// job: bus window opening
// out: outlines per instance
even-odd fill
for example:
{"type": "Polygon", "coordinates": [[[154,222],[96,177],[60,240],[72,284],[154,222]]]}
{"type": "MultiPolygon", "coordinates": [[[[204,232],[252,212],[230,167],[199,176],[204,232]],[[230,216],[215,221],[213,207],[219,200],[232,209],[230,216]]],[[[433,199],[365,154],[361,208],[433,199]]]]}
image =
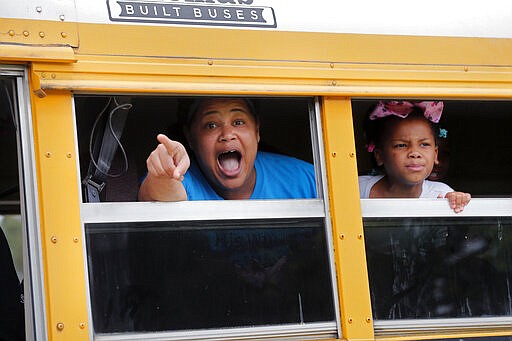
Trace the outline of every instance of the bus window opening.
{"type": "Polygon", "coordinates": [[[23,248],[22,225],[20,213],[19,173],[18,166],[15,107],[17,103],[14,88],[14,79],[0,77],[0,159],[2,159],[2,167],[0,167],[0,272],[1,276],[0,301],[0,340],[25,340],[23,282],[24,278],[23,269],[23,248]]]}
{"type": "MultiPolygon", "coordinates": [[[[510,296],[512,237],[512,222],[509,216],[492,216],[492,212],[488,212],[489,217],[436,217],[434,212],[431,217],[420,217],[410,216],[411,210],[394,215],[363,217],[370,287],[374,319],[380,320],[487,317],[512,315],[510,296]]],[[[512,123],[510,102],[473,101],[444,101],[444,108],[435,135],[439,163],[430,165],[428,173],[423,174],[421,178],[441,181],[458,190],[471,193],[474,198],[490,198],[511,197],[512,190],[509,176],[512,172],[512,159],[500,156],[512,154],[512,142],[508,136],[507,127],[512,123]],[[490,153],[489,146],[495,151],[490,153]]],[[[375,146],[369,145],[366,117],[375,110],[375,101],[353,100],[353,114],[358,156],[358,174],[365,178],[382,179],[390,170],[398,174],[401,170],[385,167],[385,158],[390,156],[379,150],[375,159],[375,146]]],[[[411,132],[422,133],[411,128],[393,137],[391,148],[407,149],[411,132]]],[[[418,164],[425,159],[423,152],[415,152],[410,158],[418,164]]],[[[431,140],[419,140],[418,148],[430,147],[431,140]]],[[[392,201],[381,201],[382,213],[392,201]]],[[[428,206],[430,201],[426,201],[421,205],[428,206]]],[[[360,198],[372,198],[371,194],[360,198]]],[[[440,101],[434,101],[429,104],[435,105],[440,101]]],[[[402,118],[392,118],[396,122],[402,118]]],[[[391,108],[399,111],[404,108],[391,108]]],[[[388,115],[382,111],[377,114],[388,115]]]]}

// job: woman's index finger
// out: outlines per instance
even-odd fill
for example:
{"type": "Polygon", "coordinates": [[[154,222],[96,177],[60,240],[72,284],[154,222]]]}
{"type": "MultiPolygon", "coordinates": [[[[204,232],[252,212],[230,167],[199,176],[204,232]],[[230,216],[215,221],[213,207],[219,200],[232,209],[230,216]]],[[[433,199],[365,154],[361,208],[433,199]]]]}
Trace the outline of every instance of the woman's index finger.
{"type": "Polygon", "coordinates": [[[173,155],[174,154],[176,149],[177,149],[177,145],[175,144],[179,143],[170,139],[170,138],[163,134],[158,134],[157,139],[162,145],[164,145],[169,155],[173,155]]]}

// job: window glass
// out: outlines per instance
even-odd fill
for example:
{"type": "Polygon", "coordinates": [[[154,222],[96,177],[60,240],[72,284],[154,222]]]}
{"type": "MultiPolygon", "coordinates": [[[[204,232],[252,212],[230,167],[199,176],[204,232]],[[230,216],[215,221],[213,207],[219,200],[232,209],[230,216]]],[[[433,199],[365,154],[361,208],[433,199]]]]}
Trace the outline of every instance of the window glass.
{"type": "Polygon", "coordinates": [[[277,220],[194,222],[86,224],[86,235],[94,330],[100,334],[124,331],[157,331],[214,328],[261,326],[272,324],[300,324],[324,321],[335,321],[333,299],[323,219],[281,219],[277,220]]]}
{"type": "Polygon", "coordinates": [[[439,339],[432,339],[432,341],[483,341],[510,341],[512,340],[512,336],[489,336],[485,337],[471,337],[459,338],[439,339]]]}
{"type": "Polygon", "coordinates": [[[380,320],[431,318],[512,316],[512,300],[510,296],[512,275],[512,217],[506,217],[456,217],[454,218],[365,218],[364,223],[369,275],[374,318],[380,320]]]}

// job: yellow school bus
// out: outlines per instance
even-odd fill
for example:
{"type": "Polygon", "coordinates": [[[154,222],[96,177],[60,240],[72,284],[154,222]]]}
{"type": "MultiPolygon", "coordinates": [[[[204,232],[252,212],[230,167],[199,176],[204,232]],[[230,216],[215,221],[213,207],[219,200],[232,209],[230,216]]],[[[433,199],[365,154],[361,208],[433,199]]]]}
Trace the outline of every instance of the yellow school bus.
{"type": "MultiPolygon", "coordinates": [[[[8,240],[23,298],[22,332],[28,340],[437,340],[512,340],[512,69],[512,4],[495,0],[483,2],[339,1],[215,0],[44,0],[3,1],[0,13],[0,118],[2,173],[0,181],[0,224],[8,240]],[[292,156],[314,164],[317,196],[311,199],[217,200],[174,202],[137,202],[137,190],[147,171],[145,162],[160,132],[180,140],[180,118],[194,99],[207,96],[251,98],[261,123],[260,149],[292,156]],[[449,170],[443,182],[474,197],[462,213],[455,214],[444,199],[360,199],[357,177],[377,171],[365,145],[364,118],[378,100],[444,101],[442,127],[449,144],[449,170]]],[[[0,336],[13,341],[13,311],[3,309],[0,336]]],[[[20,296],[2,288],[5,297],[20,296]]]]}

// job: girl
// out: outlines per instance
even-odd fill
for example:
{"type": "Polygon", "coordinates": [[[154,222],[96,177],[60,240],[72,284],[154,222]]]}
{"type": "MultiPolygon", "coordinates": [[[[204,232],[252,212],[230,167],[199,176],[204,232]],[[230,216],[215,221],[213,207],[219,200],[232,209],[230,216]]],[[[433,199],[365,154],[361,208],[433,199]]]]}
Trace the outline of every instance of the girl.
{"type": "Polygon", "coordinates": [[[456,192],[444,183],[426,180],[437,162],[438,148],[434,123],[438,123],[443,111],[443,102],[431,101],[418,102],[398,101],[381,102],[381,100],[370,114],[366,131],[368,142],[368,151],[373,152],[377,166],[382,166],[386,174],[373,176],[359,176],[359,185],[361,198],[447,198],[452,209],[457,213],[461,212],[471,199],[470,193],[456,192]]]}

